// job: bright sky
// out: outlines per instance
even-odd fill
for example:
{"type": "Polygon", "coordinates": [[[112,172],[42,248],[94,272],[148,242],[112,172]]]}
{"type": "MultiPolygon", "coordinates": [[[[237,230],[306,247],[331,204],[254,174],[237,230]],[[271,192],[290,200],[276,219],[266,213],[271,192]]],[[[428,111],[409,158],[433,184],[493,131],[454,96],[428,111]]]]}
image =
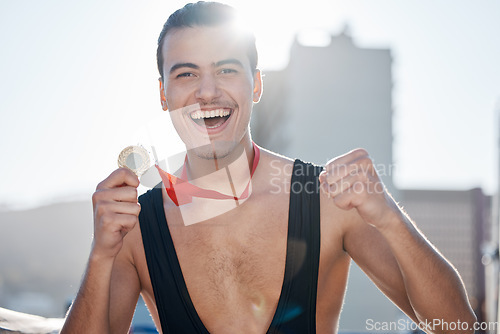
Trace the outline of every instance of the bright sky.
{"type": "MultiPolygon", "coordinates": [[[[116,159],[120,150],[131,143],[131,135],[140,126],[161,113],[159,99],[155,55],[157,38],[166,17],[185,2],[150,0],[79,1],[47,0],[0,0],[0,148],[2,155],[0,170],[4,180],[0,189],[0,202],[13,206],[27,206],[74,198],[89,198],[98,182],[116,168],[116,159]]],[[[390,48],[393,56],[394,102],[394,154],[396,166],[395,184],[402,188],[465,189],[480,186],[489,194],[496,192],[498,165],[498,114],[500,94],[500,45],[498,35],[500,31],[500,2],[493,0],[346,0],[272,1],[229,1],[245,10],[254,25],[260,51],[260,66],[264,71],[283,68],[286,64],[290,45],[296,31],[313,28],[336,34],[348,23],[355,42],[361,47],[390,48]]]]}

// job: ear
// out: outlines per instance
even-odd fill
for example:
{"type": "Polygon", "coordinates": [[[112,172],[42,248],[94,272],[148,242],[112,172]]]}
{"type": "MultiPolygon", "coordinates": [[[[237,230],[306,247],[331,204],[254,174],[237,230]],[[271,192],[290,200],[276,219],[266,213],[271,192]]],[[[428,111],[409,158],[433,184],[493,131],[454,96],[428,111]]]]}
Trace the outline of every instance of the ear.
{"type": "Polygon", "coordinates": [[[263,88],[263,84],[260,70],[256,69],[254,76],[254,81],[253,98],[253,102],[255,103],[259,102],[261,97],[263,88]]]}
{"type": "Polygon", "coordinates": [[[165,92],[164,85],[162,79],[163,78],[159,78],[159,86],[161,102],[162,109],[165,111],[169,110],[168,109],[167,101],[165,96],[165,92]]]}

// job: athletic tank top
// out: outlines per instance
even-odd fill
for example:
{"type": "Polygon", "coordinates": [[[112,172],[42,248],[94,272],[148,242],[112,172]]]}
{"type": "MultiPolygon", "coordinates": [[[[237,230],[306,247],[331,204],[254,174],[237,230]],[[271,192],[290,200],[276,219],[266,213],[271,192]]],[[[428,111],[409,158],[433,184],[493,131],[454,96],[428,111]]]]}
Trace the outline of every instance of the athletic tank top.
{"type": "MultiPolygon", "coordinates": [[[[318,176],[323,168],[295,159],[291,180],[290,189],[288,230],[285,270],[281,293],[275,313],[267,333],[272,334],[312,334],[316,332],[316,301],[320,246],[320,213],[318,176]]],[[[182,273],[165,216],[161,188],[157,187],[140,196],[141,211],[139,217],[146,258],[163,334],[205,334],[209,333],[199,317],[190,298],[182,273]]]]}

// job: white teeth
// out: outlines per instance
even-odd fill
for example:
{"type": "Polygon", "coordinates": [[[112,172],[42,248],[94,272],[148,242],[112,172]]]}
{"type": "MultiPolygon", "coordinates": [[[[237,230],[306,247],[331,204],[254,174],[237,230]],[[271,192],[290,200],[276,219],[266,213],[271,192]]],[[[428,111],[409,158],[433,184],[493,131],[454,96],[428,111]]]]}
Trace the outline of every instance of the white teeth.
{"type": "Polygon", "coordinates": [[[227,110],[223,109],[216,109],[212,110],[204,110],[206,111],[199,110],[194,112],[190,115],[192,119],[210,118],[219,117],[224,117],[229,115],[231,113],[227,110]]]}

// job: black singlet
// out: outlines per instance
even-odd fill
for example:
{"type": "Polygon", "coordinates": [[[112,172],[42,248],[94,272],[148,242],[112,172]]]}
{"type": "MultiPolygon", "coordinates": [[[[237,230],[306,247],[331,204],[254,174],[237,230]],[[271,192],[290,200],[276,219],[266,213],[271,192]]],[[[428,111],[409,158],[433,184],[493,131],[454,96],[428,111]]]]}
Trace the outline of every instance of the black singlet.
{"type": "MultiPolygon", "coordinates": [[[[318,176],[323,168],[295,159],[290,189],[288,235],[284,278],[281,292],[276,311],[267,333],[272,334],[312,334],[316,332],[316,301],[320,246],[320,213],[318,176]]],[[[139,218],[146,258],[163,334],[205,334],[209,333],[199,317],[190,298],[176,253],[165,216],[161,188],[157,187],[140,196],[141,211],[139,218]]]]}

